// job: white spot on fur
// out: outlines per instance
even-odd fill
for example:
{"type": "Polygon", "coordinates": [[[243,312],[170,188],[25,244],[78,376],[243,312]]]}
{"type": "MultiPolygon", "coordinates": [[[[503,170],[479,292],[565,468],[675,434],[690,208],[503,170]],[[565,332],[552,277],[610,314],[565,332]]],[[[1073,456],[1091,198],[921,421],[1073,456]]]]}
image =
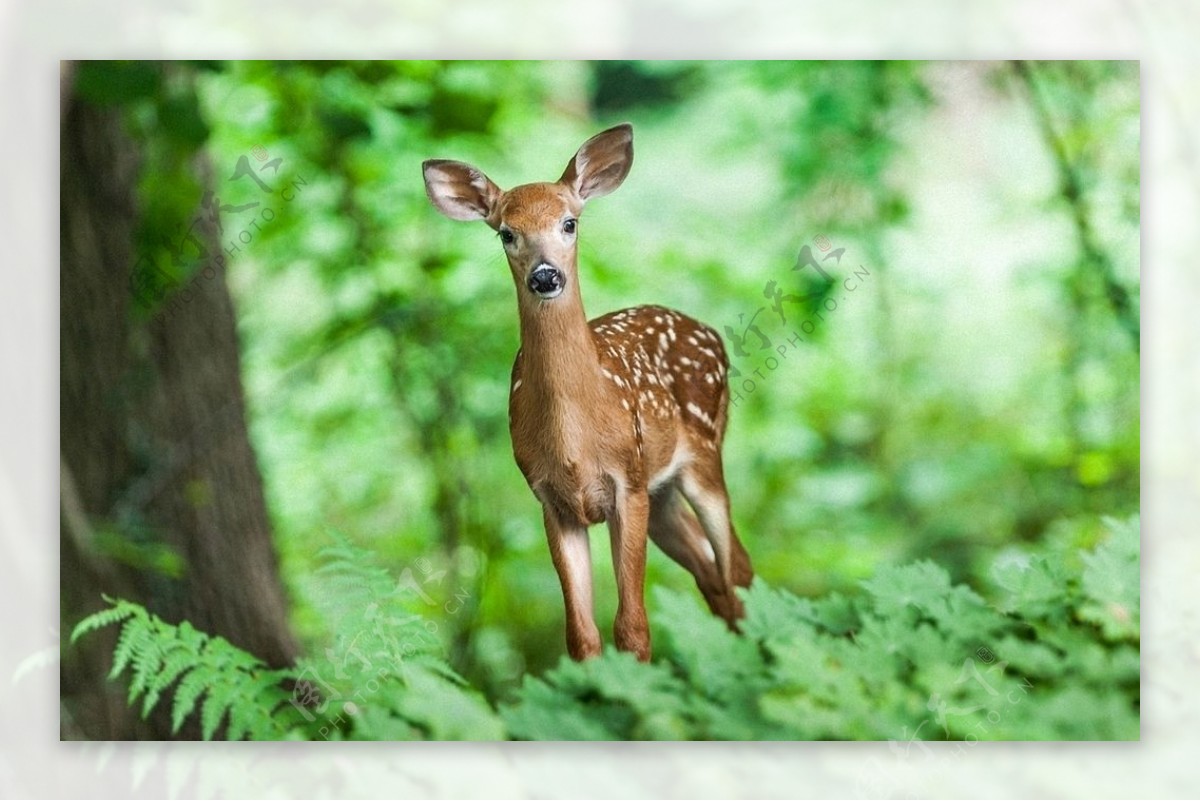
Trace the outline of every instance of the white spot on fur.
{"type": "Polygon", "coordinates": [[[709,429],[715,429],[715,424],[711,417],[694,403],[689,402],[686,407],[688,412],[703,422],[709,429]]]}

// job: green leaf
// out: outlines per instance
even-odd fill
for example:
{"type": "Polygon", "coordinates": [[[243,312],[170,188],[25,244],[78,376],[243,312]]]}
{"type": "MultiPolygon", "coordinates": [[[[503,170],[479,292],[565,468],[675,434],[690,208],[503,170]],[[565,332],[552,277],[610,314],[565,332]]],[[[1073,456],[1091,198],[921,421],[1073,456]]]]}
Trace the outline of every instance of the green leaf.
{"type": "Polygon", "coordinates": [[[201,694],[206,691],[208,677],[204,671],[192,670],[182,677],[175,691],[172,706],[172,732],[178,732],[186,718],[192,713],[201,694]]]}
{"type": "Polygon", "coordinates": [[[906,566],[882,568],[873,579],[865,580],[861,585],[874,597],[876,609],[883,615],[901,614],[910,609],[916,609],[927,613],[941,609],[940,602],[950,587],[950,578],[945,570],[932,562],[925,560],[906,566]]]}
{"type": "Polygon", "coordinates": [[[657,622],[663,633],[663,645],[669,659],[683,671],[695,691],[712,698],[721,698],[736,694],[746,671],[755,665],[754,655],[756,648],[753,642],[730,631],[724,622],[701,608],[695,598],[657,588],[655,597],[659,612],[657,622]]]}
{"type": "Polygon", "coordinates": [[[742,631],[747,635],[765,640],[777,637],[786,637],[796,633],[802,628],[808,631],[807,621],[817,622],[818,614],[811,602],[784,591],[771,588],[764,580],[756,579],[750,588],[744,591],[742,596],[746,606],[746,616],[741,625],[742,631]]]}
{"type": "Polygon", "coordinates": [[[504,738],[505,732],[500,720],[477,693],[446,680],[442,674],[421,667],[404,670],[405,689],[401,690],[396,709],[402,716],[425,729],[432,740],[496,740],[504,738]]]}
{"type": "Polygon", "coordinates": [[[201,720],[202,738],[207,741],[212,739],[232,701],[229,687],[210,686],[204,700],[201,712],[201,720]]]}
{"type": "Polygon", "coordinates": [[[145,647],[151,639],[144,620],[134,617],[131,621],[127,622],[118,638],[117,644],[113,656],[113,664],[108,679],[116,679],[129,664],[136,652],[145,647]]]}
{"type": "Polygon", "coordinates": [[[1111,533],[1110,537],[1092,552],[1083,556],[1085,567],[1082,579],[1082,589],[1087,601],[1079,610],[1080,618],[1100,626],[1105,638],[1110,640],[1137,639],[1140,635],[1140,532],[1136,519],[1127,522],[1107,521],[1111,533]]]}
{"type": "Polygon", "coordinates": [[[71,643],[76,642],[78,638],[90,632],[124,620],[137,613],[138,607],[123,601],[115,601],[104,595],[106,602],[113,604],[112,608],[102,610],[86,617],[77,623],[72,632],[70,638],[71,643]]]}
{"type": "Polygon", "coordinates": [[[166,655],[162,662],[161,669],[147,689],[143,702],[141,717],[146,718],[156,705],[163,691],[184,673],[195,666],[196,654],[181,648],[172,651],[166,655]]]}
{"type": "Polygon", "coordinates": [[[519,704],[501,709],[501,717],[514,738],[532,740],[561,740],[566,741],[585,740],[598,741],[618,739],[618,734],[597,717],[589,706],[539,679],[527,677],[519,693],[519,704]]]}
{"type": "Polygon", "coordinates": [[[1065,608],[1064,601],[1069,590],[1068,576],[1061,563],[1055,563],[1043,556],[1006,554],[994,562],[991,572],[991,579],[1004,593],[999,605],[1002,610],[1008,612],[1020,610],[1027,616],[1042,618],[1063,617],[1065,608]]]}

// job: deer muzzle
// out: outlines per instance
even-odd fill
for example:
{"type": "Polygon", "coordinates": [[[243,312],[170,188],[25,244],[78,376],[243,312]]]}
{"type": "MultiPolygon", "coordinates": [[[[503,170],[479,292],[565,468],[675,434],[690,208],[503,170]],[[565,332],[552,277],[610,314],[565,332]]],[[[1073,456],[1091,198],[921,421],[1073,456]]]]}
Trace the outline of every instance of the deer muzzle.
{"type": "Polygon", "coordinates": [[[565,277],[562,271],[551,265],[543,263],[533,269],[527,279],[527,285],[531,292],[545,300],[557,297],[561,294],[565,286],[565,277]]]}

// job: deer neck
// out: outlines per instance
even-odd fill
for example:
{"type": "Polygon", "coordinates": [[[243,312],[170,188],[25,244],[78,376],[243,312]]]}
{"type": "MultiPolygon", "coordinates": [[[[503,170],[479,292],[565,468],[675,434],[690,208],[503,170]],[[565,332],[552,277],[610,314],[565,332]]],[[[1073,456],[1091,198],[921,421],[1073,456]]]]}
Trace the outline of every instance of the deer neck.
{"type": "Polygon", "coordinates": [[[520,308],[521,358],[524,383],[538,399],[557,414],[563,414],[570,408],[586,408],[600,386],[601,368],[595,342],[587,320],[577,282],[573,280],[562,296],[552,301],[546,302],[527,296],[522,298],[520,308]]]}

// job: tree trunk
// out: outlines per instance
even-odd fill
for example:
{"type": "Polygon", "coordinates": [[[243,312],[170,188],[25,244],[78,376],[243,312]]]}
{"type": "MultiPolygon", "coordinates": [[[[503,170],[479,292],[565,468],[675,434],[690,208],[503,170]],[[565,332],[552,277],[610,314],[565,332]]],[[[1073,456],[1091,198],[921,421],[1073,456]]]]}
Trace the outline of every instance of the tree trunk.
{"type": "MultiPolygon", "coordinates": [[[[63,635],[84,615],[102,607],[101,592],[137,600],[170,621],[188,620],[199,629],[222,636],[276,667],[292,661],[298,649],[288,627],[286,603],[273,547],[260,474],[248,437],[234,311],[221,268],[205,262],[167,302],[170,309],[148,320],[135,313],[131,283],[139,212],[135,189],[140,168],[139,147],[126,133],[120,107],[96,107],[76,97],[65,102],[60,140],[61,178],[60,400],[62,473],[61,581],[63,635]],[[173,552],[183,559],[182,574],[163,556],[173,552]]],[[[64,738],[125,739],[142,736],[167,736],[160,718],[143,725],[124,704],[124,688],[104,682],[113,645],[111,632],[107,639],[94,635],[64,650],[61,679],[64,738]]],[[[215,229],[195,230],[211,255],[224,252],[215,229]]]]}

